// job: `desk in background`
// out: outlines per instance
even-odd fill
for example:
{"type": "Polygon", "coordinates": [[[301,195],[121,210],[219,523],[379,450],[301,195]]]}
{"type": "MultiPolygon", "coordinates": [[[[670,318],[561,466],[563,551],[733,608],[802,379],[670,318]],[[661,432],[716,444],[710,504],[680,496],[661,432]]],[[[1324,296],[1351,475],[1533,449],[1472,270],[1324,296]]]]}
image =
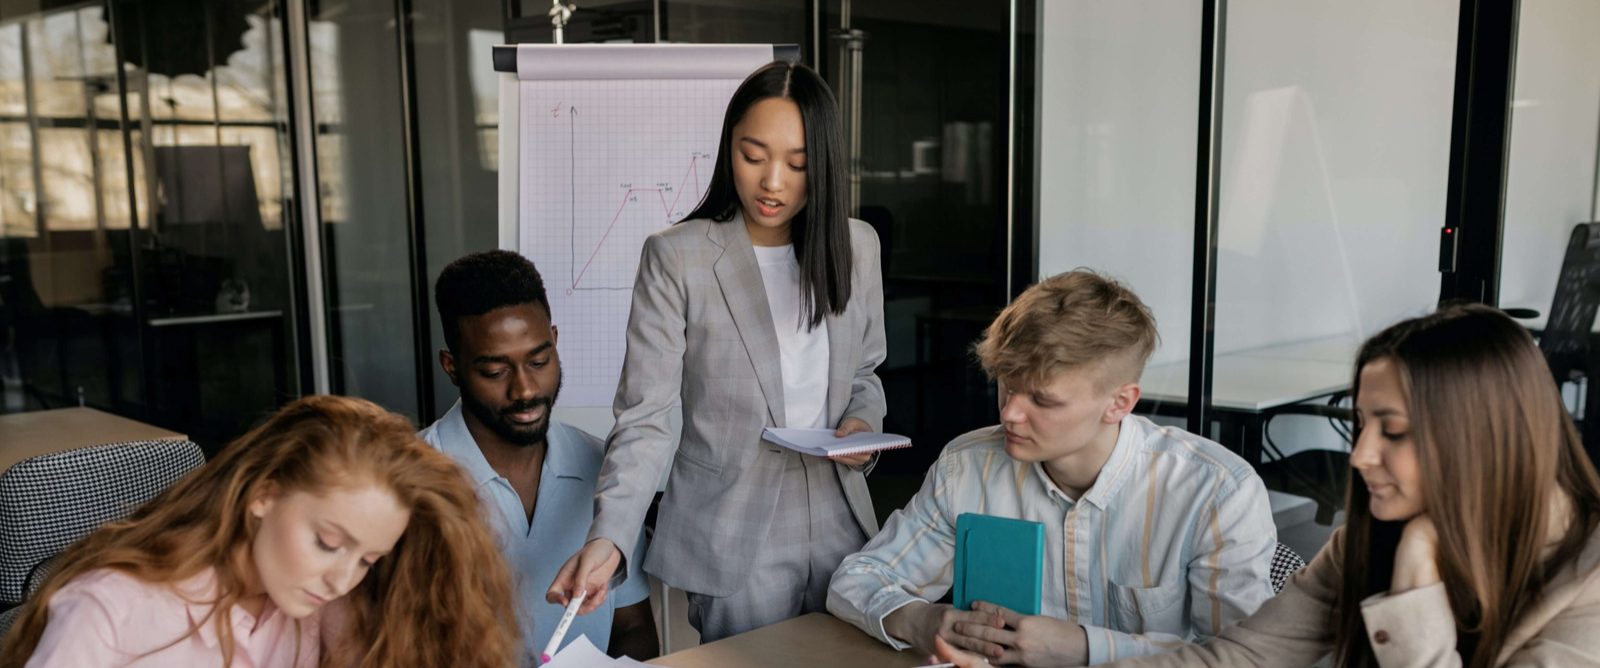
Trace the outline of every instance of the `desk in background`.
{"type": "Polygon", "coordinates": [[[0,415],[0,473],[24,459],[83,447],[133,441],[163,439],[186,440],[184,435],[90,408],[68,408],[6,415],[0,415]]]}
{"type": "Polygon", "coordinates": [[[898,652],[849,624],[827,614],[813,613],[770,626],[657,658],[647,663],[676,668],[745,668],[756,666],[775,668],[814,668],[838,666],[871,666],[875,668],[906,668],[925,665],[927,657],[914,650],[898,652]]]}
{"type": "MultiPolygon", "coordinates": [[[[1214,355],[1212,407],[1222,425],[1223,444],[1235,449],[1254,466],[1260,463],[1265,420],[1273,410],[1292,404],[1330,396],[1349,389],[1354,360],[1359,344],[1352,336],[1343,335],[1214,355]]],[[[1139,411],[1176,417],[1186,415],[1188,398],[1189,364],[1183,361],[1148,366],[1141,379],[1142,396],[1139,411]]]]}
{"type": "MultiPolygon", "coordinates": [[[[1542,332],[1548,322],[1550,302],[1539,305],[1527,304],[1511,304],[1500,306],[1501,310],[1522,309],[1537,311],[1539,315],[1533,318],[1515,318],[1516,321],[1537,335],[1542,332]]],[[[1600,334],[1600,318],[1597,318],[1596,322],[1591,328],[1591,333],[1600,334]]]]}
{"type": "Polygon", "coordinates": [[[180,425],[200,442],[211,444],[227,443],[245,432],[262,417],[294,399],[286,318],[280,309],[229,313],[209,313],[159,317],[148,320],[149,373],[154,380],[148,400],[154,415],[160,415],[164,423],[180,425]]]}

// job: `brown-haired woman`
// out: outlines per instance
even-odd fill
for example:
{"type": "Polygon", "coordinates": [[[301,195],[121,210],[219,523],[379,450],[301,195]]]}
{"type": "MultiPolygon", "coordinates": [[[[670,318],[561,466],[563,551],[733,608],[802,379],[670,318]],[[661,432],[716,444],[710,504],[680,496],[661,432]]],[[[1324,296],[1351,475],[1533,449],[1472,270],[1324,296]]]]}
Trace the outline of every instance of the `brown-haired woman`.
{"type": "Polygon", "coordinates": [[[125,520],[108,524],[71,546],[4,641],[0,667],[230,665],[266,667],[359,666],[365,668],[438,665],[507,668],[518,660],[509,575],[491,535],[479,518],[477,497],[455,464],[417,439],[408,420],[359,399],[319,396],[295,401],[125,520]]]}
{"type": "MultiPolygon", "coordinates": [[[[1585,453],[1542,356],[1528,332],[1498,310],[1476,305],[1449,308],[1392,326],[1366,342],[1357,359],[1355,384],[1356,436],[1345,523],[1312,562],[1254,614],[1202,645],[1113,664],[1117,666],[1306,666],[1331,653],[1343,667],[1600,666],[1600,478],[1585,453]]],[[[982,660],[943,648],[960,666],[981,665],[982,660]]]]}

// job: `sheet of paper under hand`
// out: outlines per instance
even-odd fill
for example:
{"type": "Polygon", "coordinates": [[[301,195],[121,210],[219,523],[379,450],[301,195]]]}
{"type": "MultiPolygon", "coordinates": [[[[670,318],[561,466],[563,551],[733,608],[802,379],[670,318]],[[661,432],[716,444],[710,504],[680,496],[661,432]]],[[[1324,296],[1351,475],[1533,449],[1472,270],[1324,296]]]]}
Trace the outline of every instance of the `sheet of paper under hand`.
{"type": "Polygon", "coordinates": [[[543,664],[543,668],[645,668],[645,664],[627,657],[613,659],[597,648],[584,636],[580,635],[555,655],[549,663],[543,664]]]}

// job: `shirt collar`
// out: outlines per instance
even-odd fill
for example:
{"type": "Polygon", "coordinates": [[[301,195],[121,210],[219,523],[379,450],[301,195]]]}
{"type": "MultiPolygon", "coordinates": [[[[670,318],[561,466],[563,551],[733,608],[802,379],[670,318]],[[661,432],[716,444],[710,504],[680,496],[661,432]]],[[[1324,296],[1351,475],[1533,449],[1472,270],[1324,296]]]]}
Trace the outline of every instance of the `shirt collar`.
{"type": "Polygon", "coordinates": [[[452,407],[432,428],[435,445],[442,451],[464,467],[476,486],[480,486],[499,477],[482,453],[465,422],[462,403],[459,399],[452,407]]]}
{"type": "Polygon", "coordinates": [[[1032,470],[1045,490],[1047,496],[1054,498],[1068,505],[1071,505],[1076,502],[1057,486],[1044,469],[1042,462],[1035,462],[1027,465],[1032,470]]]}
{"type": "MultiPolygon", "coordinates": [[[[1128,415],[1119,424],[1119,435],[1112,452],[1092,487],[1080,497],[1103,511],[1126,479],[1126,470],[1132,459],[1132,451],[1137,447],[1133,444],[1138,437],[1135,432],[1139,431],[1139,426],[1132,415],[1128,415]]],[[[1048,495],[1056,497],[1069,504],[1075,503],[1051,480],[1042,463],[1035,462],[1031,465],[1048,495]]]]}
{"type": "MultiPolygon", "coordinates": [[[[457,461],[467,470],[475,485],[480,486],[500,477],[486,459],[465,422],[462,403],[459,399],[434,426],[434,440],[440,450],[457,461]]],[[[584,444],[576,442],[569,426],[556,421],[552,418],[547,434],[544,473],[559,477],[589,480],[595,476],[584,466],[579,448],[584,444]]]]}
{"type": "Polygon", "coordinates": [[[585,466],[585,455],[591,454],[586,451],[578,435],[571,433],[575,429],[552,419],[547,435],[547,446],[545,464],[546,472],[557,477],[578,479],[593,482],[596,477],[593,467],[585,466]]]}
{"type": "MultiPolygon", "coordinates": [[[[217,628],[217,616],[213,615],[214,599],[216,595],[214,570],[208,570],[200,575],[178,584],[174,588],[185,601],[190,623],[196,627],[196,634],[207,648],[216,648],[221,643],[217,628]]],[[[236,646],[243,639],[249,638],[257,623],[256,617],[235,604],[229,618],[236,646]]],[[[263,621],[269,622],[281,612],[267,596],[263,609],[263,621]]]]}
{"type": "Polygon", "coordinates": [[[1084,495],[1084,499],[1104,510],[1128,477],[1127,472],[1133,459],[1133,454],[1142,438],[1142,431],[1136,417],[1130,414],[1122,419],[1119,425],[1119,436],[1111,454],[1092,488],[1084,495]]]}

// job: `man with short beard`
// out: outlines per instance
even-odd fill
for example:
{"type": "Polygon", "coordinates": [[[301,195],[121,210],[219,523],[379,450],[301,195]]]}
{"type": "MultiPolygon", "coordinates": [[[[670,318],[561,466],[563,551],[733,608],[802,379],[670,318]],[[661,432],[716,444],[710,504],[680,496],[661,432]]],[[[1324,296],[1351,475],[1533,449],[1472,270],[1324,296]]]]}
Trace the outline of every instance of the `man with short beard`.
{"type": "MultiPolygon", "coordinates": [[[[516,594],[526,654],[522,664],[531,666],[559,622],[564,608],[544,602],[544,584],[552,581],[567,556],[583,547],[593,516],[595,488],[605,449],[603,440],[552,419],[551,412],[560,390],[562,374],[545,288],[535,265],[517,253],[499,250],[468,254],[446,267],[437,280],[435,294],[447,348],[439,352],[440,365],[460,392],[460,399],[446,415],[418,436],[457,461],[472,479],[518,584],[516,594]]],[[[574,619],[563,644],[582,635],[610,654],[645,659],[658,655],[657,635],[648,599],[648,579],[639,571],[647,545],[642,534],[628,566],[635,572],[594,613],[574,619]]]]}

